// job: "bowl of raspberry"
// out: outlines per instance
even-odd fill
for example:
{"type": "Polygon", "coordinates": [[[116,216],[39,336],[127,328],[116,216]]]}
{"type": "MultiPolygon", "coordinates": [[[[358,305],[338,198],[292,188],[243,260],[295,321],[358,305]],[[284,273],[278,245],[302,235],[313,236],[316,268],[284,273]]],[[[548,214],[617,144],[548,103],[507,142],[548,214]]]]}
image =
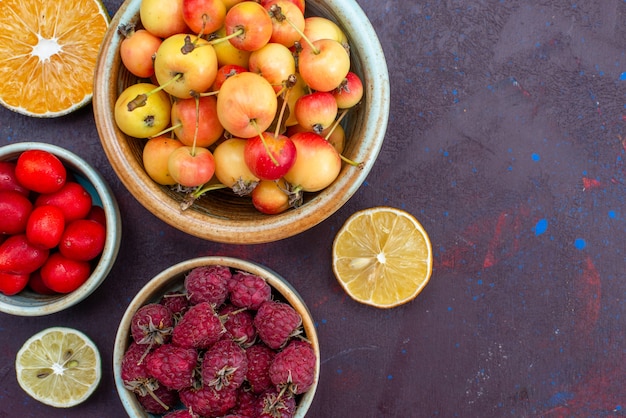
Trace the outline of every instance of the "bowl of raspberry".
{"type": "Polygon", "coordinates": [[[113,192],[99,171],[81,157],[68,150],[53,144],[36,142],[17,142],[0,147],[0,312],[21,316],[43,316],[64,310],[82,301],[94,292],[105,280],[114,264],[119,250],[122,232],[119,208],[113,192]]]}
{"type": "Polygon", "coordinates": [[[138,417],[190,418],[236,416],[273,417],[304,417],[312,402],[319,379],[320,363],[319,345],[313,319],[304,301],[290,283],[273,271],[256,263],[232,257],[208,256],[187,260],[167,268],[148,282],[131,301],[122,318],[115,340],[113,359],[115,384],[121,401],[129,416],[138,417]]]}

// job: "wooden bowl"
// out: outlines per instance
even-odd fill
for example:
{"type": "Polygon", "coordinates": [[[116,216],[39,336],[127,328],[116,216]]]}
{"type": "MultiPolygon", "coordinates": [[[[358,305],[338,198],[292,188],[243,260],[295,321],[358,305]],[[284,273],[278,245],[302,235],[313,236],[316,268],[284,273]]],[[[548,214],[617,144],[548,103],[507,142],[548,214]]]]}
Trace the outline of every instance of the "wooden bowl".
{"type": "Polygon", "coordinates": [[[364,164],[361,170],[345,163],[339,176],[331,185],[321,192],[305,194],[303,206],[275,215],[263,215],[252,206],[250,198],[237,196],[228,189],[212,192],[196,201],[190,208],[183,211],[180,206],[185,196],[155,182],[145,173],[142,163],[143,140],[126,136],[115,125],[113,108],[120,91],[137,80],[122,65],[119,53],[122,38],[117,29],[120,24],[139,23],[140,0],[126,0],[113,18],[102,45],[96,69],[93,103],[96,124],[102,145],[113,168],[129,192],[148,210],[166,223],[196,237],[223,243],[250,244],[276,241],[305,231],[326,219],[344,205],[363,183],[375,162],[382,144],[387,126],[390,101],[389,82],[385,57],[373,27],[355,0],[326,0],[307,3],[307,14],[324,16],[337,22],[348,37],[351,53],[352,70],[360,76],[364,85],[364,100],[342,120],[346,134],[345,157],[364,164]]]}
{"type": "Polygon", "coordinates": [[[0,147],[0,161],[15,161],[24,150],[38,149],[50,152],[57,156],[74,176],[78,182],[82,184],[91,195],[94,204],[101,206],[104,210],[107,224],[105,246],[93,269],[91,275],[84,284],[72,292],[67,294],[44,295],[36,293],[27,288],[14,296],[7,296],[0,293],[0,311],[19,316],[41,316],[55,313],[75,305],[87,297],[101,285],[108,275],[116,260],[120,245],[122,232],[121,221],[118,205],[113,193],[99,172],[80,157],[66,149],[51,144],[35,142],[19,142],[0,147]]]}
{"type": "Polygon", "coordinates": [[[226,266],[235,271],[242,271],[261,276],[271,286],[274,300],[279,300],[290,304],[302,317],[303,334],[313,347],[316,357],[316,363],[314,383],[307,392],[297,396],[297,407],[295,418],[304,418],[313,400],[319,380],[320,366],[320,348],[314,321],[309,310],[302,298],[289,282],[272,270],[253,262],[231,257],[207,256],[183,261],[168,268],[155,276],[141,289],[129,304],[122,318],[115,338],[113,358],[113,367],[115,383],[121,401],[128,415],[135,418],[148,418],[152,416],[143,409],[134,393],[125,388],[121,375],[121,367],[124,354],[131,340],[130,332],[132,317],[137,310],[145,304],[159,302],[164,294],[174,291],[181,291],[184,287],[184,278],[189,271],[197,267],[213,265],[226,266]]]}

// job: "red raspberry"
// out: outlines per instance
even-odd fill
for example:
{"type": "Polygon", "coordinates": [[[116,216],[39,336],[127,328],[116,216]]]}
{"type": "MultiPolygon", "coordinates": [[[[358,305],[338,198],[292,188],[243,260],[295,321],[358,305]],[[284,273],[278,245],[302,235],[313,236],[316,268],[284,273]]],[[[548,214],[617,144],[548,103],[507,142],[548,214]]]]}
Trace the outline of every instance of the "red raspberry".
{"type": "Polygon", "coordinates": [[[179,410],[176,410],[168,413],[163,416],[163,418],[200,418],[199,415],[195,414],[195,413],[188,409],[183,409],[179,410]]]}
{"type": "Polygon", "coordinates": [[[148,355],[145,361],[148,372],[162,384],[170,389],[179,390],[191,386],[193,382],[193,374],[198,362],[198,354],[195,349],[176,346],[172,344],[165,344],[157,348],[148,355]]]}
{"type": "Polygon", "coordinates": [[[216,265],[211,265],[193,268],[186,276],[184,283],[190,303],[194,305],[203,302],[208,302],[218,307],[224,303],[228,296],[228,283],[232,275],[229,267],[216,265]]]}
{"type": "Polygon", "coordinates": [[[273,349],[278,349],[285,345],[291,337],[296,335],[301,332],[300,327],[302,323],[302,319],[299,313],[290,305],[286,303],[278,301],[266,301],[259,308],[255,317],[254,324],[257,330],[259,338],[269,347],[273,349]]]}
{"type": "Polygon", "coordinates": [[[231,418],[240,417],[251,418],[257,416],[258,404],[258,396],[252,392],[241,386],[238,392],[237,399],[237,403],[235,407],[230,411],[230,415],[225,416],[224,418],[231,417],[231,418]]]}
{"type": "Polygon", "coordinates": [[[252,313],[244,308],[238,308],[230,304],[226,304],[219,311],[219,315],[223,322],[227,332],[233,340],[244,348],[246,348],[254,344],[256,340],[257,332],[254,326],[254,317],[252,313]]]}
{"type": "Polygon", "coordinates": [[[193,388],[186,388],[179,392],[180,398],[184,406],[201,416],[215,417],[224,415],[237,404],[237,391],[228,389],[217,391],[208,386],[204,386],[198,389],[193,388]]]}
{"type": "Polygon", "coordinates": [[[147,352],[145,346],[140,345],[133,341],[128,347],[124,353],[121,365],[121,378],[125,387],[129,390],[140,396],[145,396],[154,391],[159,387],[158,381],[149,374],[143,359],[147,352]]]}
{"type": "Polygon", "coordinates": [[[189,307],[189,301],[185,293],[177,292],[172,291],[165,294],[161,299],[160,303],[168,307],[174,316],[175,322],[181,318],[189,307]]]}
{"type": "Polygon", "coordinates": [[[142,396],[137,395],[138,401],[146,412],[153,414],[163,414],[172,409],[179,401],[178,392],[161,385],[153,393],[142,396]]]}
{"type": "Polygon", "coordinates": [[[263,392],[273,386],[272,382],[269,375],[269,368],[276,354],[276,352],[265,345],[261,343],[251,346],[246,350],[246,354],[248,362],[248,371],[246,377],[247,380],[250,385],[251,391],[257,394],[263,392]]]}
{"type": "Polygon", "coordinates": [[[203,302],[196,305],[191,306],[174,328],[172,335],[172,342],[180,347],[202,349],[207,349],[220,339],[226,331],[219,317],[211,304],[207,302],[203,302]]]}
{"type": "Polygon", "coordinates": [[[269,373],[273,384],[280,388],[287,386],[292,393],[296,395],[304,393],[314,384],[316,364],[317,359],[312,345],[306,341],[295,339],[290,342],[283,350],[277,353],[269,369],[269,373]]]}
{"type": "Polygon", "coordinates": [[[214,344],[205,354],[202,362],[201,371],[203,385],[211,387],[220,392],[222,389],[231,390],[239,388],[245,379],[247,371],[247,360],[245,351],[231,339],[222,339],[214,344]]]}
{"type": "Polygon", "coordinates": [[[288,392],[279,392],[277,388],[270,388],[259,396],[256,418],[291,418],[295,415],[296,407],[296,401],[292,394],[288,392]]]}
{"type": "Polygon", "coordinates": [[[258,310],[262,303],[271,298],[271,288],[267,282],[261,277],[256,275],[244,272],[238,271],[232,277],[228,284],[230,295],[230,302],[237,307],[258,310]]]}
{"type": "Polygon", "coordinates": [[[165,306],[157,303],[150,303],[139,308],[135,313],[131,319],[131,334],[135,342],[139,344],[156,345],[167,343],[170,339],[174,322],[171,310],[165,306]]]}

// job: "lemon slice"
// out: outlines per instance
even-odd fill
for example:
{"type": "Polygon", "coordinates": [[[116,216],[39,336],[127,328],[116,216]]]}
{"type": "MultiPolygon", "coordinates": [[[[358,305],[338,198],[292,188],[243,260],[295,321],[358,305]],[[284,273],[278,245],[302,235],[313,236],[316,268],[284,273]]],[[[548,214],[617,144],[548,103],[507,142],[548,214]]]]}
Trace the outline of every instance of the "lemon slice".
{"type": "Polygon", "coordinates": [[[389,207],[375,207],[359,211],[350,216],[336,235],[333,243],[332,254],[333,271],[337,279],[348,295],[358,302],[381,308],[391,308],[415,299],[431,278],[433,261],[431,242],[425,230],[415,217],[406,211],[389,207]]]}
{"type": "Polygon", "coordinates": [[[75,329],[60,327],[52,327],[39,332],[27,340],[18,352],[16,358],[16,367],[17,379],[22,389],[35,399],[47,405],[62,408],[72,407],[82,402],[92,394],[98,385],[101,378],[101,357],[95,344],[83,333],[75,329]]]}
{"type": "Polygon", "coordinates": [[[71,112],[87,104],[92,99],[94,72],[99,49],[110,22],[110,17],[104,5],[98,0],[2,0],[0,19],[0,103],[13,111],[35,117],[57,117],[71,112]]]}

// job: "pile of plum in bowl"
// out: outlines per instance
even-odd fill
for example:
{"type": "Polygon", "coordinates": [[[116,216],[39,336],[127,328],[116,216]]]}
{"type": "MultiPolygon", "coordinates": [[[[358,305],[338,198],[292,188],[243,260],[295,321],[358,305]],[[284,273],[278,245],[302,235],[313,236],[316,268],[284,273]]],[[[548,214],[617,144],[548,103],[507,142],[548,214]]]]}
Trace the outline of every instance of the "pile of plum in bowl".
{"type": "Polygon", "coordinates": [[[387,128],[390,100],[387,66],[379,40],[366,15],[355,0],[270,0],[258,1],[224,0],[182,1],[126,0],[113,18],[102,45],[96,69],[93,100],[96,125],[105,153],[121,182],[140,203],[161,220],[189,234],[216,242],[247,244],[270,242],[296,235],[322,222],[344,205],[362,185],[378,157],[387,128]]]}

